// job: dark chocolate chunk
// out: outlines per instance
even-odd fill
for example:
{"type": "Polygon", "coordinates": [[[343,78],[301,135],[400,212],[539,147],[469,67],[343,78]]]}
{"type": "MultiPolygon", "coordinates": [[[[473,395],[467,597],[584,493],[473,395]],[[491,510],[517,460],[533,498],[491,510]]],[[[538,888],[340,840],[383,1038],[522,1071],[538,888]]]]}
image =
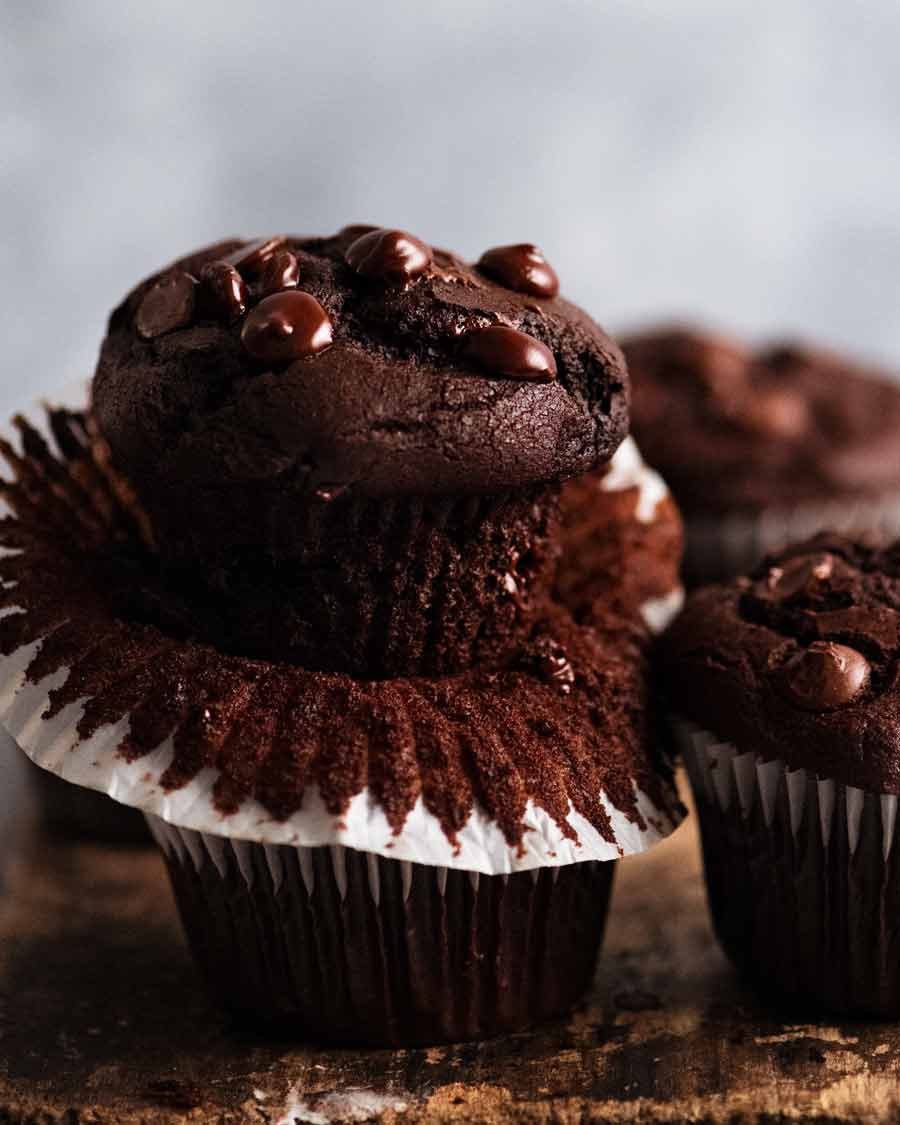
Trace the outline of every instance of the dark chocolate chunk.
{"type": "Polygon", "coordinates": [[[419,239],[403,231],[377,228],[358,238],[349,245],[344,255],[346,263],[360,275],[392,284],[405,285],[425,272],[432,263],[433,257],[431,248],[419,239]]]}
{"type": "Polygon", "coordinates": [[[478,266],[481,271],[510,289],[538,297],[549,298],[555,297],[559,291],[558,277],[537,246],[529,243],[524,243],[491,248],[481,256],[478,266]]]}
{"type": "Polygon", "coordinates": [[[267,364],[286,364],[296,359],[316,354],[328,348],[332,342],[332,325],[327,313],[311,294],[297,290],[289,290],[265,297],[245,319],[241,333],[241,340],[246,350],[254,359],[267,364]]]}
{"type": "Polygon", "coordinates": [[[278,250],[265,264],[260,275],[259,288],[259,293],[264,296],[297,287],[300,274],[297,256],[288,250],[278,250]]]}
{"type": "Polygon", "coordinates": [[[475,329],[467,333],[463,348],[464,354],[491,373],[524,380],[544,382],[553,380],[557,374],[556,362],[552,352],[544,344],[528,334],[503,325],[493,325],[487,327],[475,329]]]}
{"type": "Polygon", "coordinates": [[[870,665],[862,654],[848,646],[828,641],[816,641],[807,648],[795,654],[780,670],[779,683],[784,693],[795,706],[807,711],[828,711],[848,704],[864,690],[870,678],[870,665]]]}
{"type": "Polygon", "coordinates": [[[135,321],[138,334],[147,339],[152,339],[188,325],[193,321],[196,299],[196,281],[189,273],[177,270],[163,276],[146,292],[138,308],[135,321]]]}
{"type": "Polygon", "coordinates": [[[771,566],[764,582],[765,592],[779,600],[784,600],[800,596],[810,597],[819,592],[834,572],[834,557],[827,553],[817,553],[789,559],[777,566],[771,566]]]}
{"type": "Polygon", "coordinates": [[[557,643],[551,641],[542,647],[538,660],[538,670],[542,679],[549,683],[557,685],[563,694],[569,694],[575,681],[575,673],[564,649],[557,643]]]}
{"type": "Polygon", "coordinates": [[[285,247],[287,241],[284,236],[273,236],[268,238],[253,241],[241,248],[232,252],[225,257],[225,261],[237,268],[245,276],[254,277],[259,276],[264,266],[277,252],[285,247]]]}
{"type": "Polygon", "coordinates": [[[248,289],[246,283],[237,269],[226,261],[219,260],[208,264],[201,270],[201,289],[200,294],[202,307],[209,310],[215,317],[227,320],[236,320],[246,312],[248,301],[248,289]]]}

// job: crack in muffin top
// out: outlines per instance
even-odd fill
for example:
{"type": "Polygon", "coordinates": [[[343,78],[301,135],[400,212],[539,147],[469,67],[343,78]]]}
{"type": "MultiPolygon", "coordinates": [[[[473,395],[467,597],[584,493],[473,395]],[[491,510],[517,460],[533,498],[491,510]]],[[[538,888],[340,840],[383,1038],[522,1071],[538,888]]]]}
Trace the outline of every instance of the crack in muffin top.
{"type": "Polygon", "coordinates": [[[628,430],[628,390],[624,361],[617,347],[584,312],[555,294],[555,276],[534,246],[495,248],[474,266],[401,232],[352,226],[329,238],[282,237],[250,243],[231,240],[194,252],[138,286],[112,314],[93,386],[94,415],[118,465],[141,492],[141,481],[190,480],[223,484],[305,478],[311,490],[349,486],[364,495],[481,493],[560,480],[589,470],[610,458],[628,430]]]}

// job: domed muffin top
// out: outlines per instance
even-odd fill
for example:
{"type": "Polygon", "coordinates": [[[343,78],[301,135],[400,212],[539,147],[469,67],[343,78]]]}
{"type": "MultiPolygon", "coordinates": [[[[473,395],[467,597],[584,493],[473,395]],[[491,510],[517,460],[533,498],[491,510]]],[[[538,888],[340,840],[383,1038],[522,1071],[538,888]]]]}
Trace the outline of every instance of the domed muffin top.
{"type": "Polygon", "coordinates": [[[632,429],[646,459],[665,475],[681,507],[689,514],[759,511],[774,505],[820,503],[832,497],[867,497],[887,489],[900,490],[900,388],[882,375],[833,354],[793,344],[779,344],[753,351],[729,339],[675,326],[630,337],[623,344],[632,378],[632,429]]]}
{"type": "Polygon", "coordinates": [[[330,238],[277,237],[250,242],[226,241],[191,254],[138,286],[112,314],[93,386],[93,410],[117,463],[139,486],[142,480],[190,479],[227,484],[301,477],[323,494],[349,486],[363,495],[477,493],[558,480],[581,473],[610,458],[628,429],[627,383],[622,353],[584,312],[557,296],[557,277],[538,250],[529,244],[492,248],[473,266],[404,232],[356,225],[330,238]]]}
{"type": "Polygon", "coordinates": [[[900,654],[900,541],[888,548],[877,548],[825,532],[768,560],[750,577],[696,591],[662,644],[669,707],[719,736],[767,759],[782,759],[792,769],[800,768],[868,790],[900,794],[900,686],[897,667],[900,654]]]}

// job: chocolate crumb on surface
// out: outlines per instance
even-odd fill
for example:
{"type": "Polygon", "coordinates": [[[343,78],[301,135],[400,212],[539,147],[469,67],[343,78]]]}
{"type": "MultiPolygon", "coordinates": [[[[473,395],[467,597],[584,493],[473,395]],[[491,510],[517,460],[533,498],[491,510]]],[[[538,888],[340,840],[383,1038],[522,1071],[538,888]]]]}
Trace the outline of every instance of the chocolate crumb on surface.
{"type": "Polygon", "coordinates": [[[0,522],[0,543],[14,552],[0,560],[1,604],[25,609],[0,619],[0,653],[43,639],[26,675],[33,683],[64,667],[70,675],[51,695],[51,713],[77,700],[86,701],[78,729],[83,738],[129,714],[132,720],[119,752],[136,760],[173,735],[174,756],[163,783],[177,789],[207,767],[219,771],[215,797],[224,816],[252,796],[275,818],[285,819],[301,807],[306,789],[315,784],[331,814],[343,814],[353,796],[368,787],[398,832],[419,796],[452,841],[478,802],[496,821],[511,845],[522,844],[522,814],[529,799],[544,808],[566,834],[570,803],[608,840],[612,835],[601,792],[628,818],[643,827],[634,792],[634,783],[661,809],[675,808],[665,762],[657,759],[642,640],[636,627],[612,616],[592,629],[576,626],[565,611],[549,603],[529,633],[501,664],[434,679],[423,677],[365,680],[226,653],[204,641],[202,617],[160,578],[157,560],[141,533],[143,518],[134,497],[116,486],[96,452],[88,415],[52,410],[49,418],[58,453],[26,422],[20,422],[25,454],[3,449],[16,478],[2,488],[13,515],[0,522]],[[558,674],[545,675],[548,651],[558,674]]]}

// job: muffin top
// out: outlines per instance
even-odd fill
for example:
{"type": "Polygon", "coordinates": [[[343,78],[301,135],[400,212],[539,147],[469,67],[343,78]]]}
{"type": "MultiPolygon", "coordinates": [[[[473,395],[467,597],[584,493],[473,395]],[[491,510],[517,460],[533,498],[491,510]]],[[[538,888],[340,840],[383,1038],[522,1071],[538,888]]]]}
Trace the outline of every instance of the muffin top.
{"type": "Polygon", "coordinates": [[[403,232],[354,225],[329,238],[277,237],[250,242],[229,240],[191,254],[139,285],[112,314],[93,386],[93,410],[117,463],[140,489],[142,481],[199,480],[223,484],[304,479],[311,491],[350,487],[363,495],[479,493],[563,479],[610,459],[629,426],[625,364],[617,347],[586,314],[557,295],[557,278],[535,246],[494,247],[472,266],[403,232]]]}
{"type": "Polygon", "coordinates": [[[740,748],[867,790],[900,794],[900,685],[897,678],[900,649],[900,542],[882,550],[832,534],[821,534],[779,555],[768,558],[751,577],[696,591],[663,643],[662,653],[669,708],[740,748]]]}
{"type": "Polygon", "coordinates": [[[778,344],[754,352],[729,339],[677,326],[633,336],[623,344],[632,378],[632,428],[646,459],[665,475],[681,507],[688,514],[718,514],[738,511],[757,512],[774,504],[789,505],[878,495],[886,489],[900,490],[900,389],[884,376],[832,354],[792,344],[778,344]]]}

